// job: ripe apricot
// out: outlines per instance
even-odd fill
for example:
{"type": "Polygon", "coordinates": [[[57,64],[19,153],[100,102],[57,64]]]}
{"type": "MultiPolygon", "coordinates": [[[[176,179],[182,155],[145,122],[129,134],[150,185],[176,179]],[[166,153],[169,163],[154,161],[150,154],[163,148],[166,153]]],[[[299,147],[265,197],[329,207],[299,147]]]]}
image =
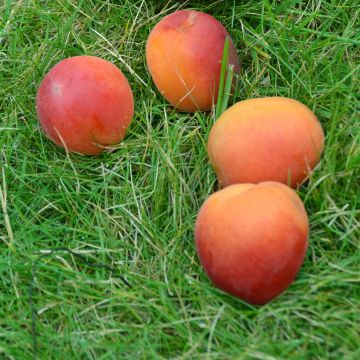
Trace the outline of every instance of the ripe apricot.
{"type": "Polygon", "coordinates": [[[312,111],[301,103],[293,99],[277,97],[269,97],[267,98],[251,99],[239,102],[226,110],[211,129],[208,141],[208,152],[210,161],[216,172],[220,182],[224,186],[236,183],[258,183],[264,181],[276,181],[296,187],[301,184],[319,161],[324,147],[324,135],[321,125],[312,111]]]}
{"type": "Polygon", "coordinates": [[[134,111],[134,105],[132,91],[127,80],[121,71],[113,64],[100,58],[89,56],[77,56],[63,60],[57,64],[47,73],[39,87],[36,100],[36,109],[41,126],[50,139],[58,145],[65,147],[70,151],[90,155],[100,154],[106,146],[117,143],[123,138],[132,119],[134,111]]]}
{"type": "Polygon", "coordinates": [[[291,284],[302,265],[308,244],[308,235],[309,231],[307,215],[302,202],[295,192],[285,185],[273,182],[265,182],[257,185],[251,184],[238,184],[232,185],[211,195],[205,202],[201,208],[196,221],[195,230],[196,247],[201,263],[209,277],[216,286],[226,292],[242,299],[252,304],[263,304],[270,301],[279,295],[291,284]]]}
{"type": "Polygon", "coordinates": [[[219,80],[221,71],[221,63],[226,36],[230,39],[229,54],[229,64],[234,65],[234,73],[239,72],[239,65],[237,53],[228,33],[222,24],[211,16],[202,12],[191,10],[181,10],[168,15],[157,24],[151,32],[146,45],[146,57],[149,70],[157,88],[170,104],[180,110],[192,112],[198,110],[205,111],[210,110],[217,98],[219,80]]]}

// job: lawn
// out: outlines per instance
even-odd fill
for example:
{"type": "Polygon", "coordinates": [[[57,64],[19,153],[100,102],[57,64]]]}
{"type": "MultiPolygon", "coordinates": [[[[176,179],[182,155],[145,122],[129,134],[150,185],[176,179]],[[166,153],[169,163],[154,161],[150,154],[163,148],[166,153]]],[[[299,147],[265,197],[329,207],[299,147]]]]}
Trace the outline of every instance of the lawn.
{"type": "Polygon", "coordinates": [[[287,359],[360,359],[360,161],[359,0],[216,1],[44,0],[1,0],[0,5],[0,238],[0,359],[7,359],[287,359]],[[213,15],[228,28],[243,64],[236,92],[229,104],[246,98],[277,95],[296,98],[312,109],[322,123],[326,136],[325,152],[321,162],[307,183],[298,190],[308,211],[311,227],[310,244],[304,264],[296,280],[282,296],[262,307],[251,306],[214,288],[201,268],[195,251],[193,234],[194,222],[201,203],[218,187],[215,175],[208,162],[205,143],[215,116],[209,113],[180,113],[169,107],[154,86],[146,67],[144,48],[150,29],[164,16],[179,8],[195,8],[213,15]],[[135,116],[124,141],[99,157],[87,157],[66,153],[48,140],[39,128],[34,104],[37,88],[46,72],[61,59],[80,54],[95,55],[113,62],[125,73],[135,93],[135,116]]]}

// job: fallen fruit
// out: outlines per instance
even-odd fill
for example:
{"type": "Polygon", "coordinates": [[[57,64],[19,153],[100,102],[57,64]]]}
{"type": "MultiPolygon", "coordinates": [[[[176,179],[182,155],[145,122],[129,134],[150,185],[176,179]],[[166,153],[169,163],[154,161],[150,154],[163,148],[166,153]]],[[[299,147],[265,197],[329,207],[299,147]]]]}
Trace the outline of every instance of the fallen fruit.
{"type": "Polygon", "coordinates": [[[301,103],[293,99],[277,97],[251,99],[239,102],[225,111],[212,128],[208,140],[208,152],[210,161],[216,172],[222,186],[227,186],[236,183],[258,183],[264,181],[276,181],[296,187],[302,183],[319,161],[324,147],[324,135],[321,125],[312,111],[301,103]]]}
{"type": "Polygon", "coordinates": [[[181,10],[168,15],[157,24],[151,32],[146,45],[146,57],[149,70],[157,88],[170,104],[180,110],[192,112],[197,110],[208,111],[216,101],[221,70],[221,63],[225,40],[228,36],[230,41],[228,63],[234,66],[234,73],[239,72],[239,65],[237,53],[228,33],[221,23],[211,16],[202,12],[191,10],[181,10]]]}
{"type": "Polygon", "coordinates": [[[251,184],[238,184],[230,186],[211,195],[205,202],[201,208],[196,221],[195,232],[196,247],[201,263],[209,277],[216,286],[226,292],[242,299],[252,304],[263,304],[269,302],[285,290],[293,281],[303,262],[308,243],[308,234],[309,230],[307,215],[302,202],[295,192],[285,185],[274,182],[265,182],[257,185],[251,184]]]}
{"type": "Polygon", "coordinates": [[[58,145],[65,147],[70,151],[88,155],[95,155],[101,153],[106,146],[117,143],[122,140],[133,117],[134,109],[133,94],[127,79],[117,67],[108,61],[93,56],[76,56],[61,61],[50,70],[44,78],[38,90],[36,101],[36,107],[39,120],[42,127],[50,139],[58,145]]]}

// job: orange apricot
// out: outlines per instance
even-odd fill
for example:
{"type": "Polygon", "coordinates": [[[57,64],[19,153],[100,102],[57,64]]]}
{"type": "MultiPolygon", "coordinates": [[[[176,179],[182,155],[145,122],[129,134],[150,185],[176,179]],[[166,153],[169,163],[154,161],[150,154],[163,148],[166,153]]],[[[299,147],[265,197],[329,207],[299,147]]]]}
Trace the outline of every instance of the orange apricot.
{"type": "Polygon", "coordinates": [[[301,103],[293,99],[277,97],[269,97],[241,101],[226,110],[215,123],[210,132],[208,142],[208,152],[211,163],[216,172],[222,186],[238,183],[258,183],[264,181],[277,181],[295,187],[303,182],[319,161],[324,147],[324,135],[321,125],[312,111],[301,103]]]}
{"type": "Polygon", "coordinates": [[[303,262],[308,244],[309,225],[307,215],[302,202],[294,191],[285,185],[273,182],[266,182],[255,185],[251,184],[238,184],[232,185],[211,195],[205,202],[201,208],[196,221],[195,230],[195,238],[197,251],[202,265],[212,282],[220,289],[241,299],[252,304],[263,304],[270,301],[282,293],[294,280],[303,262]]]}
{"type": "Polygon", "coordinates": [[[49,138],[58,145],[66,148],[70,151],[88,155],[95,155],[101,153],[106,146],[117,143],[122,140],[132,119],[134,111],[134,106],[132,90],[127,80],[121,71],[113,64],[100,58],[89,56],[77,56],[63,60],[57,64],[47,73],[39,87],[36,100],[36,109],[41,126],[49,138]]]}
{"type": "Polygon", "coordinates": [[[229,64],[234,65],[234,73],[239,72],[239,65],[237,53],[228,33],[222,24],[208,14],[192,10],[181,10],[168,15],[159,22],[150,33],[146,46],[146,57],[149,70],[157,88],[170,104],[180,110],[192,112],[197,110],[208,111],[216,101],[218,92],[218,87],[221,70],[221,62],[225,40],[228,36],[230,41],[229,52],[229,64]]]}

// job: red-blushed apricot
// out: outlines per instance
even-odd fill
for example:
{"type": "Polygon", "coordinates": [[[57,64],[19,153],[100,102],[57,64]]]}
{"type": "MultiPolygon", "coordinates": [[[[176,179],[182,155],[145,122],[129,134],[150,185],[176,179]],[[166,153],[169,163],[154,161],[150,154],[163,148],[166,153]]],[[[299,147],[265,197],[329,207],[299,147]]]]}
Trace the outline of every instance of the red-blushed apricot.
{"type": "Polygon", "coordinates": [[[294,280],[303,262],[308,244],[309,225],[307,215],[302,202],[295,192],[285,185],[273,182],[265,182],[257,185],[251,184],[236,184],[225,188],[211,195],[205,202],[201,208],[196,221],[195,230],[195,239],[197,251],[202,265],[209,277],[215,285],[222,290],[252,304],[265,304],[281,294],[294,280]]]}
{"type": "Polygon", "coordinates": [[[197,110],[208,111],[216,101],[218,92],[218,87],[221,70],[221,63],[226,36],[230,40],[229,48],[229,64],[234,65],[234,73],[239,72],[239,65],[237,53],[228,33],[221,23],[208,14],[192,10],[181,10],[168,15],[159,22],[150,33],[146,46],[146,57],[149,70],[157,88],[170,104],[180,110],[192,112],[197,110]]]}
{"type": "Polygon", "coordinates": [[[61,61],[50,70],[44,78],[38,90],[36,101],[36,109],[41,126],[50,139],[60,146],[66,147],[70,151],[88,155],[95,155],[101,153],[106,146],[117,143],[122,140],[132,119],[134,111],[134,106],[132,90],[127,80],[121,71],[113,64],[100,58],[89,56],[76,56],[61,61]]]}
{"type": "Polygon", "coordinates": [[[277,97],[251,99],[239,102],[224,112],[216,122],[210,132],[208,142],[208,152],[211,163],[216,172],[222,186],[238,183],[258,183],[264,181],[277,181],[295,187],[301,184],[319,161],[324,148],[324,135],[321,125],[312,111],[301,103],[293,99],[277,97]]]}

